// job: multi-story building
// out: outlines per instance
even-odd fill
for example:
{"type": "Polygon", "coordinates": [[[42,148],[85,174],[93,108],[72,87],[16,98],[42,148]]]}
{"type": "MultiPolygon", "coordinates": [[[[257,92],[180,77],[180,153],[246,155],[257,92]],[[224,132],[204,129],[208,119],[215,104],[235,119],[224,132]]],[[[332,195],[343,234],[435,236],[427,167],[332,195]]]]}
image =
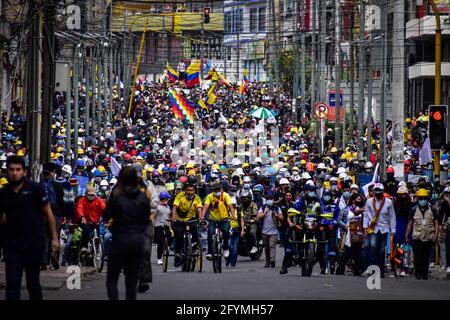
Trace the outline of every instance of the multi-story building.
{"type": "Polygon", "coordinates": [[[265,67],[265,57],[268,39],[267,34],[269,18],[268,2],[265,0],[252,0],[242,1],[228,0],[224,2],[224,44],[227,55],[226,67],[227,79],[232,82],[242,81],[245,69],[248,69],[248,77],[250,81],[265,81],[270,77],[265,67]]]}

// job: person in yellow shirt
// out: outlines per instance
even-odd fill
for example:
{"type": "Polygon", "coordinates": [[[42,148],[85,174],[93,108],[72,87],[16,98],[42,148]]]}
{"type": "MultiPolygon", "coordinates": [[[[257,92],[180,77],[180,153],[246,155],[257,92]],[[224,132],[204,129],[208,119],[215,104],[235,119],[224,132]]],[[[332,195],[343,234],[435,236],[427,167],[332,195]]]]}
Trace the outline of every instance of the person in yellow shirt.
{"type": "Polygon", "coordinates": [[[198,235],[197,224],[195,220],[196,218],[200,218],[202,213],[202,202],[199,196],[195,192],[195,186],[191,184],[187,184],[185,187],[185,191],[177,194],[174,201],[172,211],[171,219],[173,222],[173,229],[175,237],[175,267],[179,267],[180,254],[183,243],[183,235],[187,224],[189,224],[192,235],[194,249],[199,240],[198,235]]]}
{"type": "Polygon", "coordinates": [[[216,223],[221,230],[223,235],[223,242],[224,258],[228,258],[230,254],[228,249],[229,245],[230,217],[234,221],[236,218],[235,209],[232,202],[231,196],[227,193],[223,191],[223,187],[219,182],[213,186],[213,192],[206,197],[203,208],[201,218],[203,220],[208,209],[210,210],[208,229],[208,253],[206,257],[207,260],[212,260],[212,237],[215,232],[216,223]]]}

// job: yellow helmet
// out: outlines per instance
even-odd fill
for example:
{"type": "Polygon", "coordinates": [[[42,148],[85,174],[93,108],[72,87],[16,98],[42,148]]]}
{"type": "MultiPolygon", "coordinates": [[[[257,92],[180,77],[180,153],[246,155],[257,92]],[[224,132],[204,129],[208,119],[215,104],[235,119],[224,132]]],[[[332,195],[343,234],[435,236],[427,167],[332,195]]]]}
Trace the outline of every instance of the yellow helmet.
{"type": "Polygon", "coordinates": [[[6,185],[8,183],[7,179],[3,177],[3,178],[0,179],[0,185],[6,185]]]}
{"type": "Polygon", "coordinates": [[[305,148],[305,149],[302,150],[302,153],[309,153],[309,150],[305,148]]]}
{"type": "Polygon", "coordinates": [[[97,168],[102,174],[105,170],[104,166],[102,165],[99,165],[97,168]]]}
{"type": "Polygon", "coordinates": [[[242,165],[242,169],[244,169],[250,167],[250,164],[249,163],[245,163],[242,165]]]}
{"type": "Polygon", "coordinates": [[[194,168],[194,164],[192,163],[188,163],[185,168],[187,169],[191,169],[194,168]]]}
{"type": "Polygon", "coordinates": [[[306,163],[306,160],[303,159],[299,162],[303,165],[307,164],[306,163]]]}
{"type": "Polygon", "coordinates": [[[337,152],[338,152],[337,148],[335,147],[334,146],[331,150],[332,153],[337,152]]]}
{"type": "Polygon", "coordinates": [[[422,188],[420,189],[416,192],[416,197],[428,197],[428,191],[425,189],[422,188]]]}
{"type": "Polygon", "coordinates": [[[210,160],[207,160],[206,164],[209,165],[213,165],[214,164],[214,160],[213,162],[210,158],[210,160]]]}
{"type": "Polygon", "coordinates": [[[8,131],[14,131],[14,128],[10,125],[8,125],[7,128],[8,131]]]}
{"type": "Polygon", "coordinates": [[[59,153],[61,153],[63,150],[63,148],[61,147],[59,147],[55,150],[59,153]]]}
{"type": "Polygon", "coordinates": [[[195,176],[196,174],[195,170],[189,170],[188,175],[190,176],[191,175],[195,176]]]}
{"type": "Polygon", "coordinates": [[[18,149],[17,156],[22,157],[26,156],[25,155],[24,151],[21,149],[19,151],[18,149]]]}
{"type": "Polygon", "coordinates": [[[84,150],[80,148],[80,150],[79,148],[77,152],[78,154],[79,155],[84,155],[84,150]]]}
{"type": "Polygon", "coordinates": [[[214,166],[213,164],[211,169],[215,169],[219,170],[220,168],[221,167],[217,164],[214,164],[214,166]]]}
{"type": "Polygon", "coordinates": [[[300,171],[300,169],[296,166],[294,167],[293,167],[291,171],[300,171]]]}
{"type": "Polygon", "coordinates": [[[17,140],[15,144],[18,145],[22,145],[22,141],[21,140],[17,140]]]}
{"type": "Polygon", "coordinates": [[[407,123],[411,123],[411,118],[406,118],[405,122],[407,123]]]}

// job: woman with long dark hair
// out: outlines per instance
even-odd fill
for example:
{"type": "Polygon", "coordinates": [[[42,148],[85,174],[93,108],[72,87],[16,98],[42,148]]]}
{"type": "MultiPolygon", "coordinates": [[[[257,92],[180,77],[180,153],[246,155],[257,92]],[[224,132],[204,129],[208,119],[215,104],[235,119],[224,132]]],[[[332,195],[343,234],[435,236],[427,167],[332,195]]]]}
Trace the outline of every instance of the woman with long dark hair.
{"type": "Polygon", "coordinates": [[[120,172],[117,185],[112,191],[104,216],[106,221],[112,220],[112,224],[111,231],[113,236],[111,245],[111,249],[107,274],[107,286],[108,296],[110,300],[118,300],[119,296],[117,287],[120,274],[123,271],[125,275],[126,295],[126,300],[135,300],[137,293],[138,275],[139,267],[144,255],[145,232],[146,228],[149,223],[150,211],[150,201],[146,194],[139,189],[139,181],[136,169],[130,166],[122,168],[120,172]]]}

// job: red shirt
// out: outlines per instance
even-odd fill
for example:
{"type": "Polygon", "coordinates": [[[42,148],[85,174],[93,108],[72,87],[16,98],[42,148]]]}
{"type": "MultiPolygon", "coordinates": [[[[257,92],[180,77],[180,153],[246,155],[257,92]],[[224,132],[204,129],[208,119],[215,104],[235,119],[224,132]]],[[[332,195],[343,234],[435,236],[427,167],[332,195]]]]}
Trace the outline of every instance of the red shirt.
{"type": "Polygon", "coordinates": [[[106,204],[104,200],[98,197],[96,197],[93,201],[89,201],[84,195],[77,203],[75,214],[76,220],[81,220],[81,217],[84,216],[87,222],[98,224],[101,216],[106,208],[106,204]]]}

